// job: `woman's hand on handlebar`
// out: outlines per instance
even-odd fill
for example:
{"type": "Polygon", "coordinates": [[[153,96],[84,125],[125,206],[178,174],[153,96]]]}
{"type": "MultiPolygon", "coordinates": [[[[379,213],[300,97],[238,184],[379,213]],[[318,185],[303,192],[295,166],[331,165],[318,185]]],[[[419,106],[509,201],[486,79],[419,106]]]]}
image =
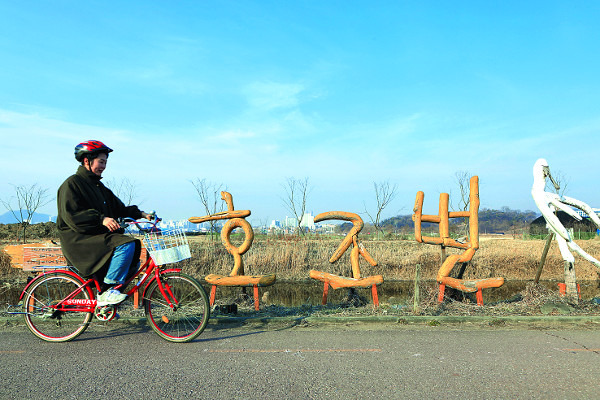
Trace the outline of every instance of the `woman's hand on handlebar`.
{"type": "Polygon", "coordinates": [[[154,212],[148,213],[142,212],[142,217],[150,221],[154,220],[156,217],[156,212],[152,211],[154,212]]]}
{"type": "Polygon", "coordinates": [[[141,214],[143,219],[146,219],[146,221],[140,220],[136,220],[132,218],[128,217],[123,218],[120,226],[125,229],[133,224],[142,233],[155,231],[157,223],[161,221],[161,218],[158,218],[155,211],[148,213],[142,211],[141,214]],[[148,228],[143,227],[141,224],[151,224],[148,228]]]}
{"type": "Polygon", "coordinates": [[[109,217],[105,217],[103,220],[102,224],[109,229],[110,232],[114,232],[120,229],[121,227],[120,223],[114,219],[109,217]]]}

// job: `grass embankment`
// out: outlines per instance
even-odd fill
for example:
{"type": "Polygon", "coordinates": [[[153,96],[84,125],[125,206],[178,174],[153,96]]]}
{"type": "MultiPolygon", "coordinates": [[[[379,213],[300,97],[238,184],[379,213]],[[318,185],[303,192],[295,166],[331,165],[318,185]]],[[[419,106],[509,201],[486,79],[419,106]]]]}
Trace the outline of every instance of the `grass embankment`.
{"type": "MultiPolygon", "coordinates": [[[[453,301],[441,305],[437,304],[437,286],[425,281],[434,281],[440,265],[440,249],[436,246],[420,244],[410,240],[366,240],[362,243],[378,263],[375,268],[360,258],[362,276],[381,274],[386,281],[414,281],[415,265],[421,264],[421,294],[418,311],[412,309],[412,302],[388,300],[377,310],[368,305],[364,307],[340,307],[339,303],[319,306],[286,307],[270,303],[263,297],[260,314],[271,315],[305,314],[309,315],[332,314],[360,315],[369,314],[403,315],[407,314],[436,315],[540,315],[542,305],[546,303],[563,303],[567,299],[558,297],[558,290],[546,290],[542,286],[529,284],[521,294],[521,301],[478,307],[469,302],[453,301]]],[[[273,238],[257,237],[249,251],[243,256],[246,274],[277,274],[278,282],[286,281],[290,282],[309,281],[308,273],[311,268],[346,276],[352,275],[348,251],[337,263],[330,264],[328,260],[339,245],[342,238],[273,238]]],[[[539,264],[545,241],[535,240],[490,239],[481,241],[479,250],[465,272],[465,278],[503,277],[508,280],[533,280],[539,264]]],[[[233,266],[233,258],[225,249],[218,238],[214,239],[203,237],[190,237],[192,258],[181,263],[184,271],[200,279],[211,273],[229,275],[233,266]]],[[[542,280],[564,281],[563,261],[557,247],[553,242],[542,275],[542,280]]],[[[590,263],[577,256],[575,261],[578,281],[598,281],[600,272],[590,263]]],[[[10,261],[4,252],[0,252],[0,279],[9,280],[24,278],[27,274],[10,266],[10,261]]],[[[568,313],[574,315],[594,315],[599,312],[597,304],[585,300],[573,308],[569,306],[568,313]]],[[[596,258],[600,258],[600,239],[577,241],[583,249],[596,258]]],[[[256,314],[250,302],[244,308],[250,316],[256,314]]],[[[223,298],[224,292],[219,293],[220,302],[233,300],[223,298]]],[[[274,286],[264,291],[272,291],[274,295],[277,288],[274,286]]],[[[320,296],[320,282],[314,294],[320,296]]],[[[241,240],[233,239],[235,245],[241,244],[241,240]]],[[[385,290],[385,283],[381,288],[382,294],[385,290]]],[[[457,251],[448,249],[449,254],[457,251]]]]}
{"type": "MultiPolygon", "coordinates": [[[[249,251],[242,256],[246,274],[277,274],[277,280],[295,281],[308,279],[309,270],[314,269],[345,276],[351,276],[350,251],[346,251],[340,260],[333,264],[328,262],[343,238],[324,238],[314,237],[302,238],[292,237],[276,239],[258,236],[249,251]]],[[[540,240],[490,239],[480,241],[480,248],[466,269],[464,277],[475,279],[499,276],[509,280],[531,280],[535,277],[545,242],[540,240]]],[[[440,246],[422,244],[409,240],[363,240],[364,247],[379,264],[374,268],[360,256],[361,272],[363,276],[380,274],[387,280],[414,280],[415,265],[421,264],[421,280],[434,280],[440,265],[440,246]]],[[[228,275],[233,267],[233,258],[226,250],[218,237],[213,240],[206,236],[189,237],[192,258],[181,263],[185,271],[199,278],[212,273],[228,275]]],[[[542,280],[564,280],[563,261],[555,241],[551,246],[542,274],[542,280]]],[[[577,280],[600,280],[600,270],[576,255],[577,280]]],[[[0,278],[16,277],[22,272],[11,267],[9,258],[4,252],[0,252],[0,278]]],[[[577,241],[582,248],[595,258],[600,259],[600,238],[577,241]]],[[[240,245],[242,240],[232,239],[234,245],[240,245]]],[[[447,249],[447,255],[460,250],[447,249]]]]}

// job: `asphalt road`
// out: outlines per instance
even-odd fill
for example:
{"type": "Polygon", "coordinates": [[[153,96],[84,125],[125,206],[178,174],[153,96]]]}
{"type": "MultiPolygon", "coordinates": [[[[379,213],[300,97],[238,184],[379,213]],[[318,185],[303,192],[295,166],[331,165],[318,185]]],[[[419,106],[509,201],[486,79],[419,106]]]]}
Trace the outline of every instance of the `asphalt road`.
{"type": "Polygon", "coordinates": [[[128,325],[113,321],[109,326],[94,325],[75,341],[57,344],[42,342],[29,333],[24,326],[3,327],[0,331],[0,399],[7,399],[160,399],[275,399],[366,398],[389,399],[459,398],[464,399],[591,399],[600,397],[600,332],[592,329],[537,329],[496,327],[459,329],[455,327],[372,324],[307,326],[293,326],[283,323],[278,326],[211,324],[196,341],[186,344],[169,343],[160,338],[144,325],[128,325]]]}

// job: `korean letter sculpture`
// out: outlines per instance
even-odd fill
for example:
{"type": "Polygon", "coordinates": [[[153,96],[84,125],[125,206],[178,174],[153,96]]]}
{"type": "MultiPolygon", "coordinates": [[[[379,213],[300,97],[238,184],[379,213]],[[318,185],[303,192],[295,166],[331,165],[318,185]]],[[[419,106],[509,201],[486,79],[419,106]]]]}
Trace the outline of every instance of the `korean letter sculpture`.
{"type": "Polygon", "coordinates": [[[417,193],[413,217],[415,228],[415,238],[417,242],[441,246],[442,256],[442,264],[436,278],[439,285],[439,294],[438,301],[443,302],[446,286],[468,293],[476,292],[477,304],[483,305],[482,289],[486,288],[501,287],[504,283],[504,278],[462,279],[464,268],[472,259],[479,247],[478,215],[479,205],[478,176],[473,176],[470,180],[469,211],[448,212],[449,193],[440,193],[439,215],[426,215],[422,214],[424,194],[421,190],[417,193]],[[465,240],[453,240],[449,234],[450,218],[469,218],[469,233],[465,240]],[[428,237],[422,235],[422,222],[434,223],[439,225],[439,237],[428,237]],[[447,256],[444,250],[448,247],[465,250],[462,254],[455,254],[447,256]],[[463,264],[457,278],[448,276],[457,264],[463,264]]]}
{"type": "Polygon", "coordinates": [[[230,193],[223,191],[220,196],[226,203],[228,207],[228,211],[218,213],[202,217],[192,217],[187,220],[193,223],[200,223],[212,220],[228,219],[221,231],[221,239],[223,244],[227,250],[234,258],[234,266],[232,271],[229,276],[214,274],[210,274],[205,277],[205,281],[212,285],[210,296],[210,305],[214,305],[217,286],[228,286],[253,287],[254,293],[254,300],[255,310],[259,311],[259,300],[258,287],[270,286],[276,281],[276,274],[264,275],[244,275],[244,265],[242,257],[250,248],[253,242],[254,234],[251,225],[244,219],[252,213],[248,210],[234,210],[233,200],[230,193]],[[231,243],[230,236],[233,230],[239,227],[245,232],[245,240],[238,248],[231,243]]]}
{"type": "Polygon", "coordinates": [[[358,239],[358,235],[364,225],[363,221],[357,214],[339,211],[319,213],[314,219],[315,223],[327,220],[343,220],[352,222],[353,226],[348,233],[345,238],[331,257],[329,261],[332,264],[339,260],[348,248],[353,245],[350,256],[352,271],[352,277],[346,277],[320,271],[312,270],[309,272],[309,276],[314,279],[324,282],[324,288],[322,302],[324,306],[327,302],[328,290],[330,285],[334,289],[343,288],[354,288],[358,287],[365,288],[371,287],[374,306],[378,308],[379,304],[377,290],[377,286],[383,283],[383,277],[378,275],[363,277],[361,275],[359,264],[359,256],[362,256],[367,262],[373,266],[377,266],[377,262],[373,259],[362,244],[358,239]]]}

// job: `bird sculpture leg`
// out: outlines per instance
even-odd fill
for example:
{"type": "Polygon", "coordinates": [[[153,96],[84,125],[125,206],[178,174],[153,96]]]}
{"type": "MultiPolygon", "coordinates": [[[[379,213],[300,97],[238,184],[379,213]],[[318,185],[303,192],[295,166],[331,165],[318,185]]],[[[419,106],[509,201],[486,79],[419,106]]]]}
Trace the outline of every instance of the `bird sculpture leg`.
{"type": "Polygon", "coordinates": [[[574,257],[569,250],[569,246],[567,241],[562,237],[560,235],[556,235],[556,239],[558,243],[559,249],[563,258],[564,262],[565,281],[566,289],[566,295],[570,297],[572,300],[577,301],[577,288],[576,275],[574,265],[574,257]]]}

